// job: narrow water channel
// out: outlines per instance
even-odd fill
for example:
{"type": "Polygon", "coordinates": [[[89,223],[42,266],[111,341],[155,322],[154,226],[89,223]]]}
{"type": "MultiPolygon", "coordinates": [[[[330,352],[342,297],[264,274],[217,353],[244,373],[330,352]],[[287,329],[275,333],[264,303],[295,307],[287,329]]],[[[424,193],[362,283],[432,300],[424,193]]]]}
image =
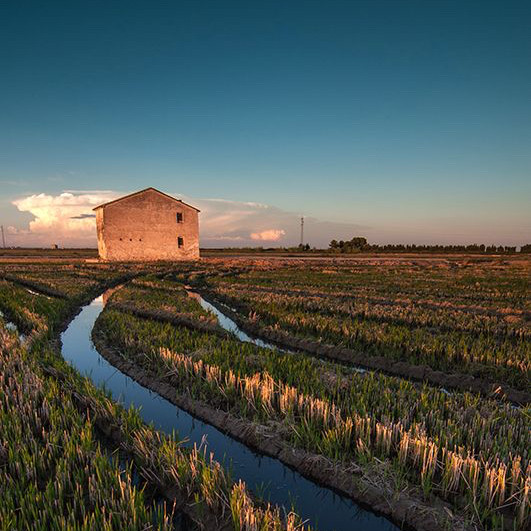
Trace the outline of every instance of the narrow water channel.
{"type": "MultiPolygon", "coordinates": [[[[274,344],[253,336],[249,335],[245,332],[231,319],[226,315],[216,306],[205,300],[198,292],[187,286],[184,286],[189,296],[192,297],[198,301],[202,308],[214,314],[216,317],[220,326],[226,330],[233,333],[240,341],[252,343],[260,347],[279,350],[280,352],[294,353],[295,351],[285,347],[280,347],[274,344]]],[[[351,364],[343,364],[351,371],[363,374],[367,372],[367,369],[351,364]]]]}
{"type": "Polygon", "coordinates": [[[272,502],[289,508],[293,505],[299,514],[312,525],[327,531],[337,530],[382,531],[399,530],[390,521],[361,507],[351,500],[313,483],[275,459],[255,453],[244,445],[224,434],[212,426],[198,420],[153,392],[143,387],[110,364],[95,350],[91,340],[91,333],[94,323],[104,307],[104,296],[100,296],[83,308],[62,335],[62,351],[64,358],[80,372],[89,376],[96,385],[102,385],[112,393],[113,398],[128,406],[140,407],[140,413],[144,421],[167,433],[176,430],[182,438],[187,440],[186,445],[200,444],[206,437],[208,449],[213,452],[216,458],[230,468],[234,478],[244,480],[251,489],[272,502]]]}
{"type": "Polygon", "coordinates": [[[231,319],[223,313],[215,306],[204,299],[198,292],[187,286],[185,288],[189,296],[198,301],[202,308],[209,312],[213,313],[216,317],[220,326],[226,330],[234,334],[240,341],[252,343],[260,347],[287,351],[261,339],[250,336],[245,332],[231,319]]]}

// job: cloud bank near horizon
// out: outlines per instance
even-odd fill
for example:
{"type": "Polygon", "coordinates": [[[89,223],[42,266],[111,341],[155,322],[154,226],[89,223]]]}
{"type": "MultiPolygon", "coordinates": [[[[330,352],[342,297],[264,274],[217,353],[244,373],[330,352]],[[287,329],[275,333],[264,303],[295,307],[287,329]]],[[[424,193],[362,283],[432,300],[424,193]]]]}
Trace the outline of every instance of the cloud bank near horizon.
{"type": "MultiPolygon", "coordinates": [[[[202,247],[285,246],[298,245],[300,238],[300,215],[272,206],[254,202],[245,202],[214,198],[206,199],[191,198],[180,194],[171,194],[201,209],[200,220],[200,243],[202,247]]],[[[9,244],[17,246],[40,246],[44,247],[57,244],[63,247],[96,247],[96,232],[93,208],[98,205],[124,195],[120,192],[107,190],[99,191],[69,190],[57,195],[35,194],[26,196],[11,202],[19,211],[29,213],[33,218],[25,228],[12,226],[8,227],[9,244]]],[[[326,247],[332,238],[346,239],[358,234],[362,227],[354,224],[329,222],[309,217],[305,219],[305,241],[316,247],[326,247]]]]}
{"type": "Polygon", "coordinates": [[[95,220],[92,210],[97,205],[116,198],[119,194],[112,191],[66,191],[58,195],[35,194],[20,198],[11,203],[20,211],[30,213],[34,217],[25,228],[9,226],[7,230],[10,243],[19,246],[48,246],[54,244],[76,247],[96,246],[95,220]]]}

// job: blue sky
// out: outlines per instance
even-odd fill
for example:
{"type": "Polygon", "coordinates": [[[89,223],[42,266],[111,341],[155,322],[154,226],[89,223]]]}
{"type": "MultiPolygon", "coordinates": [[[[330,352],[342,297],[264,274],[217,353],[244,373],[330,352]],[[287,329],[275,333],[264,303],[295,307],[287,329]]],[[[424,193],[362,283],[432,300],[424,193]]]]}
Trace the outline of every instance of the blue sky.
{"type": "Polygon", "coordinates": [[[285,231],[272,245],[297,242],[296,219],[302,213],[310,219],[307,229],[309,242],[321,246],[334,237],[361,234],[376,242],[481,242],[519,245],[531,239],[530,199],[531,195],[531,42],[529,2],[378,1],[342,2],[155,2],[3,2],[0,8],[0,146],[1,222],[10,228],[11,243],[48,244],[59,233],[65,244],[95,242],[95,233],[88,225],[78,228],[62,220],[61,193],[71,189],[83,214],[102,190],[115,194],[153,186],[206,205],[205,238],[211,244],[247,244],[251,233],[270,230],[285,231]],[[230,221],[227,225],[214,224],[208,204],[230,221]],[[251,216],[229,217],[241,209],[254,209],[251,216]]]}

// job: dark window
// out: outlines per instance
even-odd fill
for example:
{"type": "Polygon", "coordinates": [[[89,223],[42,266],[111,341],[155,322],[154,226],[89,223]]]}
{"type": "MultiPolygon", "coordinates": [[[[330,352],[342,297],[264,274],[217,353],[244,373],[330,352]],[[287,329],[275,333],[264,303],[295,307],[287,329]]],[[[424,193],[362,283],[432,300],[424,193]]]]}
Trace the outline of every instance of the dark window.
{"type": "Polygon", "coordinates": [[[184,246],[184,241],[182,237],[178,237],[178,247],[181,248],[184,246]]]}
{"type": "Polygon", "coordinates": [[[176,215],[176,219],[177,223],[183,223],[183,216],[182,212],[177,212],[176,215]]]}

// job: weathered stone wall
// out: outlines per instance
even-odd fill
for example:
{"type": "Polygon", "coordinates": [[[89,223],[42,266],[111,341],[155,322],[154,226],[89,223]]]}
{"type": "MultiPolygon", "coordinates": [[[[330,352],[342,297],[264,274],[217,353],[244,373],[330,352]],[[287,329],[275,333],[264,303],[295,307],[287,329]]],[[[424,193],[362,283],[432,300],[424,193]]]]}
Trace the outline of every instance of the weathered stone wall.
{"type": "Polygon", "coordinates": [[[99,254],[101,259],[115,261],[142,260],[186,260],[199,258],[199,240],[198,211],[180,202],[173,200],[154,190],[148,190],[141,193],[104,206],[96,210],[96,218],[99,254]],[[182,212],[183,218],[182,224],[177,222],[177,212],[182,212]],[[179,237],[183,238],[183,247],[179,249],[178,242],[179,237]]]}

